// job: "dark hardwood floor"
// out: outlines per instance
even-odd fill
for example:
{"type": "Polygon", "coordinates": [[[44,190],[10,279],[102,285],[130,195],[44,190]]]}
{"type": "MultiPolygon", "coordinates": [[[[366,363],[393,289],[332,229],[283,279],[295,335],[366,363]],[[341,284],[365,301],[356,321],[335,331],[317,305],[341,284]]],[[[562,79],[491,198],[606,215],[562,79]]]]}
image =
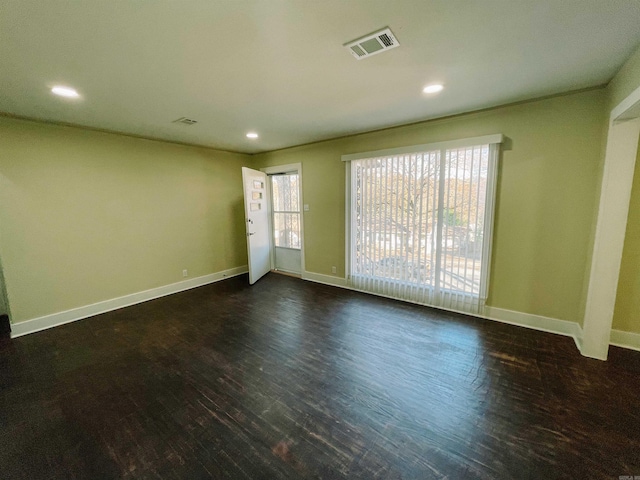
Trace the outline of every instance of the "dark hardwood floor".
{"type": "Polygon", "coordinates": [[[282,478],[445,479],[617,479],[623,475],[640,475],[640,353],[612,348],[608,363],[580,357],[572,339],[370,296],[271,273],[251,288],[242,276],[20,338],[0,341],[0,478],[181,478],[277,479],[282,478]]]}

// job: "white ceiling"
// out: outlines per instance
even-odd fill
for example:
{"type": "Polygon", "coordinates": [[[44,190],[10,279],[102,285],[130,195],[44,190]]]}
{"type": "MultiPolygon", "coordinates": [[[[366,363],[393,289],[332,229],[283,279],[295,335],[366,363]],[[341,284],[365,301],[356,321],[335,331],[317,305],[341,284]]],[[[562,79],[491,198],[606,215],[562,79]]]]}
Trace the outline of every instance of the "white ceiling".
{"type": "Polygon", "coordinates": [[[248,153],[260,152],[608,83],[640,41],[640,1],[632,0],[103,0],[1,0],[0,5],[0,112],[248,153]],[[401,47],[359,61],[352,57],[342,44],[389,25],[401,47]],[[75,102],[54,96],[48,91],[56,83],[75,87],[83,97],[75,102]],[[430,97],[420,92],[425,85],[436,82],[446,84],[444,92],[430,97]],[[193,127],[170,123],[181,116],[199,120],[193,127]],[[250,129],[260,133],[260,139],[251,141],[244,136],[250,129]]]}

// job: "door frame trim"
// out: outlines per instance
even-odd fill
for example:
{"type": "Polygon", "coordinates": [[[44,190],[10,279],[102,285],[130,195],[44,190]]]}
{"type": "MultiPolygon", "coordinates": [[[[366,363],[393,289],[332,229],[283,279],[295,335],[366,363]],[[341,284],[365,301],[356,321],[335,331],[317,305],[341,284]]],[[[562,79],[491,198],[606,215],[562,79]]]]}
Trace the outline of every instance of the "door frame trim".
{"type": "MultiPolygon", "coordinates": [[[[268,176],[296,172],[299,176],[299,190],[298,194],[300,199],[300,231],[301,247],[300,251],[301,255],[300,266],[302,276],[306,270],[305,267],[305,240],[304,217],[304,209],[303,180],[302,163],[296,163],[273,166],[261,168],[260,171],[264,172],[268,176]]],[[[268,195],[267,203],[269,215],[270,243],[271,247],[270,252],[271,269],[275,269],[275,245],[272,238],[273,230],[273,210],[272,201],[271,182],[267,182],[268,184],[267,197],[268,195]]]]}
{"type": "Polygon", "coordinates": [[[611,340],[612,328],[622,256],[624,247],[640,131],[640,86],[609,112],[608,129],[594,242],[589,275],[589,279],[583,324],[583,334],[580,345],[581,355],[606,361],[611,340]]]}

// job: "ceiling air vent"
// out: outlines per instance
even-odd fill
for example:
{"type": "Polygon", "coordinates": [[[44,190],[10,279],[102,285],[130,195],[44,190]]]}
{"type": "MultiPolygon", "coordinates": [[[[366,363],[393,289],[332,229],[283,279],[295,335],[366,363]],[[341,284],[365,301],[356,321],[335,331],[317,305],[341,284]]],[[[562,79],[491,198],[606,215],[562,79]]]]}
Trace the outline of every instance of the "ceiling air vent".
{"type": "Polygon", "coordinates": [[[399,43],[389,28],[386,28],[356,40],[349,42],[344,45],[350,52],[353,56],[359,60],[385,51],[399,46],[399,43]]]}
{"type": "Polygon", "coordinates": [[[190,126],[191,125],[192,125],[198,122],[195,120],[184,117],[182,117],[173,121],[172,123],[178,123],[190,126]]]}

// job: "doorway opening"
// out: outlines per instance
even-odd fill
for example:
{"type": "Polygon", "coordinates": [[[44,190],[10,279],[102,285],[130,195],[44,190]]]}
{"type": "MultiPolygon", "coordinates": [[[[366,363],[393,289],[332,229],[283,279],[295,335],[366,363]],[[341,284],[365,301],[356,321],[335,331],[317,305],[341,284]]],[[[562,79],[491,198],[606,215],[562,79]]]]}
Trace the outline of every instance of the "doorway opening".
{"type": "Polygon", "coordinates": [[[291,164],[261,169],[268,177],[269,210],[270,214],[269,222],[271,243],[271,271],[297,276],[301,276],[304,269],[304,252],[302,203],[302,185],[301,164],[291,164]]]}
{"type": "Polygon", "coordinates": [[[620,271],[628,220],[633,180],[640,136],[640,86],[612,110],[610,114],[605,158],[592,259],[581,341],[578,342],[581,353],[586,356],[606,361],[612,334],[612,325],[615,308],[620,271]]]}

